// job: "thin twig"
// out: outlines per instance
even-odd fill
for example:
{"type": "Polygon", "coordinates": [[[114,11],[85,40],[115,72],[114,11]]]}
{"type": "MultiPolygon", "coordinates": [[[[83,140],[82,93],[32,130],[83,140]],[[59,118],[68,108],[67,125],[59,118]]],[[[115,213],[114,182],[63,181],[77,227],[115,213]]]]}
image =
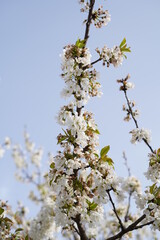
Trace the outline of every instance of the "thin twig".
{"type": "MultiPolygon", "coordinates": [[[[134,192],[130,191],[129,193],[128,200],[127,210],[124,218],[124,221],[127,222],[128,220],[130,207],[132,194],[134,192]]],[[[131,175],[131,171],[128,165],[128,161],[125,153],[123,150],[123,155],[124,163],[127,169],[128,175],[129,178],[131,175]]]]}
{"type": "Polygon", "coordinates": [[[125,234],[131,231],[136,230],[136,227],[139,227],[137,226],[144,218],[145,220],[146,215],[145,214],[143,215],[139,218],[133,223],[126,228],[125,228],[122,230],[117,234],[113,236],[106,239],[107,240],[114,240],[119,239],[125,234]]]}
{"type": "Polygon", "coordinates": [[[154,221],[149,221],[151,222],[148,222],[144,224],[136,226],[134,230],[142,228],[145,226],[147,226],[153,224],[154,221]]]}
{"type": "MultiPolygon", "coordinates": [[[[139,128],[137,120],[135,118],[131,107],[130,104],[127,94],[127,92],[126,88],[123,89],[127,103],[129,110],[130,113],[133,120],[135,124],[136,128],[139,128]]],[[[145,138],[142,139],[144,142],[149,148],[152,153],[154,153],[154,152],[151,146],[147,141],[145,138]]]]}
{"type": "Polygon", "coordinates": [[[123,155],[124,163],[127,169],[128,173],[128,177],[132,176],[131,175],[131,171],[129,166],[128,165],[128,161],[126,156],[125,151],[123,151],[123,155]]]}
{"type": "Polygon", "coordinates": [[[91,65],[93,65],[102,60],[102,58],[100,58],[96,60],[92,62],[91,61],[91,65]]]}
{"type": "MultiPolygon", "coordinates": [[[[85,42],[85,46],[86,46],[89,36],[89,32],[92,19],[92,15],[93,9],[95,2],[95,0],[90,0],[90,4],[89,9],[88,18],[86,24],[85,34],[84,38],[85,42]]],[[[77,106],[77,110],[78,116],[80,116],[82,108],[83,107],[78,108],[77,106]]]]}
{"type": "Polygon", "coordinates": [[[93,9],[95,2],[95,0],[90,0],[89,12],[88,17],[86,24],[85,37],[84,35],[85,44],[85,46],[89,37],[89,32],[92,19],[92,15],[93,9]]]}
{"type": "Polygon", "coordinates": [[[133,114],[132,108],[131,108],[129,100],[127,95],[127,91],[124,89],[125,96],[129,110],[129,111],[136,126],[136,128],[139,128],[138,123],[133,114]]]}
{"type": "Polygon", "coordinates": [[[132,193],[134,192],[130,191],[129,193],[128,200],[127,210],[124,218],[125,222],[127,222],[128,221],[129,213],[131,202],[132,193]]]}
{"type": "Polygon", "coordinates": [[[113,209],[113,210],[117,218],[119,223],[122,230],[124,230],[124,227],[122,222],[118,214],[114,203],[111,196],[110,191],[107,191],[109,198],[109,199],[112,205],[113,209]]]}
{"type": "Polygon", "coordinates": [[[83,68],[83,70],[85,70],[90,67],[97,63],[98,62],[102,60],[102,58],[100,58],[96,60],[87,65],[86,64],[83,68]]]}

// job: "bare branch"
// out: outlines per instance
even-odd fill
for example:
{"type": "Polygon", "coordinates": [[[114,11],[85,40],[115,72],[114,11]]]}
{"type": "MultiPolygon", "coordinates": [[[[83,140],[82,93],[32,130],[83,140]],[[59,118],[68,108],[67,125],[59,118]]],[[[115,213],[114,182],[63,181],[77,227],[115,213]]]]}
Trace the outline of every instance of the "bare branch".
{"type": "MultiPolygon", "coordinates": [[[[131,201],[131,197],[133,192],[131,191],[129,192],[128,201],[127,209],[124,219],[125,223],[126,222],[128,221],[129,213],[131,201]]],[[[131,175],[131,171],[128,165],[128,161],[125,153],[123,150],[123,153],[124,163],[127,169],[128,173],[128,177],[132,176],[131,175]]]]}
{"type": "MultiPolygon", "coordinates": [[[[131,231],[135,230],[137,229],[135,228],[140,226],[136,226],[144,219],[145,219],[146,215],[145,214],[143,215],[139,218],[133,223],[126,228],[125,228],[122,230],[117,234],[113,236],[106,239],[107,240],[113,240],[120,239],[122,236],[131,231]]],[[[144,226],[146,226],[145,224],[144,226]]]]}
{"type": "Polygon", "coordinates": [[[145,226],[147,226],[153,224],[154,221],[149,221],[151,222],[148,222],[144,224],[137,226],[136,226],[134,230],[142,228],[145,226]]]}
{"type": "MultiPolygon", "coordinates": [[[[123,90],[124,92],[128,107],[130,113],[133,120],[135,124],[136,128],[139,128],[138,123],[134,115],[131,107],[130,102],[127,95],[127,91],[124,84],[125,83],[123,82],[128,80],[128,76],[123,80],[122,81],[124,88],[123,90]]],[[[142,138],[144,139],[142,139],[144,142],[149,148],[152,153],[154,153],[153,149],[152,148],[149,143],[148,143],[146,139],[142,138]]]]}
{"type": "Polygon", "coordinates": [[[95,4],[95,0],[90,0],[89,12],[88,17],[86,24],[85,37],[84,35],[85,44],[86,44],[89,37],[89,32],[92,19],[92,15],[94,4],[95,4]]]}
{"type": "MultiPolygon", "coordinates": [[[[88,18],[86,23],[85,36],[84,35],[85,44],[86,46],[89,36],[89,32],[92,19],[92,15],[93,9],[95,2],[95,0],[90,0],[90,4],[89,9],[88,18]]],[[[83,107],[79,108],[77,106],[77,110],[78,116],[80,116],[82,108],[83,107]]]]}
{"type": "Polygon", "coordinates": [[[128,177],[132,176],[131,175],[131,171],[129,166],[128,165],[128,161],[126,156],[125,151],[123,151],[123,155],[124,163],[127,169],[128,173],[128,177]]]}
{"type": "Polygon", "coordinates": [[[92,62],[91,61],[91,65],[93,65],[102,60],[102,58],[100,58],[96,60],[92,62]]]}
{"type": "Polygon", "coordinates": [[[131,202],[132,193],[134,192],[130,191],[129,193],[128,200],[127,210],[124,218],[125,222],[127,222],[128,221],[129,213],[131,202]]]}
{"type": "Polygon", "coordinates": [[[109,199],[112,205],[113,209],[113,210],[117,218],[119,223],[122,230],[124,230],[124,227],[122,222],[119,216],[118,215],[115,205],[111,196],[110,191],[107,191],[109,198],[109,199]]]}

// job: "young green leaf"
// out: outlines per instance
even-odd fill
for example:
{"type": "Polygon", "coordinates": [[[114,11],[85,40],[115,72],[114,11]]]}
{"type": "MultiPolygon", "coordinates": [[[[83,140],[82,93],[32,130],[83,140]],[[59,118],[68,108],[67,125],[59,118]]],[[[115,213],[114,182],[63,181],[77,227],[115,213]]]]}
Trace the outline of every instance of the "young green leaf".
{"type": "Polygon", "coordinates": [[[53,161],[50,165],[50,168],[53,169],[55,168],[55,163],[53,161]]]}
{"type": "Polygon", "coordinates": [[[63,135],[62,135],[60,139],[59,138],[57,143],[58,144],[67,139],[67,136],[63,135]]]}
{"type": "Polygon", "coordinates": [[[16,233],[24,230],[21,228],[19,228],[15,230],[15,234],[16,233]]]}
{"type": "Polygon", "coordinates": [[[93,131],[97,134],[100,134],[99,130],[97,129],[93,131]]]}
{"type": "Polygon", "coordinates": [[[126,44],[126,38],[124,38],[120,44],[119,48],[120,46],[120,48],[126,44]]]}
{"type": "Polygon", "coordinates": [[[99,155],[96,153],[93,154],[98,158],[99,158],[99,155]]]}
{"type": "Polygon", "coordinates": [[[25,238],[25,240],[29,240],[28,234],[25,238]]]}
{"type": "Polygon", "coordinates": [[[75,45],[79,48],[81,48],[85,47],[85,40],[80,40],[78,37],[78,40],[77,40],[75,45]]]}
{"type": "Polygon", "coordinates": [[[4,209],[0,207],[0,216],[4,211],[4,209]]]}
{"type": "Polygon", "coordinates": [[[102,158],[107,154],[110,149],[110,148],[109,144],[107,147],[106,145],[103,149],[102,147],[100,154],[101,158],[102,158]]]}
{"type": "Polygon", "coordinates": [[[156,183],[155,183],[151,186],[150,187],[150,193],[153,194],[156,186],[156,183]]]}
{"type": "Polygon", "coordinates": [[[88,205],[88,211],[94,211],[98,205],[98,204],[94,202],[89,202],[91,201],[87,200],[86,201],[88,205]]]}
{"type": "Polygon", "coordinates": [[[121,48],[121,51],[124,52],[131,52],[130,48],[129,47],[127,48],[121,48]]]}

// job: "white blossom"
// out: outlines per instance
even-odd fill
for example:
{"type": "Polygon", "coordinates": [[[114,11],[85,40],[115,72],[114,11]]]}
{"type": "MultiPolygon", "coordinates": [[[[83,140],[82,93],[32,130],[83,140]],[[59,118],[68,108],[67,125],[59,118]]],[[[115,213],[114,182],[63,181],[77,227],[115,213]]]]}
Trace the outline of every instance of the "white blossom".
{"type": "Polygon", "coordinates": [[[150,131],[148,130],[146,130],[142,128],[142,129],[137,128],[129,132],[132,134],[131,143],[136,144],[138,142],[142,141],[144,139],[149,143],[151,140],[150,131]]]}

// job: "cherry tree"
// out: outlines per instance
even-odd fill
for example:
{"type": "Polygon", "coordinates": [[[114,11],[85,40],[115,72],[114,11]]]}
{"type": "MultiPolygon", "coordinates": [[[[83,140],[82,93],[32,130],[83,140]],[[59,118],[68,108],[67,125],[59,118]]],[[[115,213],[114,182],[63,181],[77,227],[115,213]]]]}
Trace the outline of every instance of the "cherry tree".
{"type": "Polygon", "coordinates": [[[57,116],[57,121],[61,126],[61,132],[57,137],[57,144],[61,147],[56,156],[49,154],[50,168],[44,176],[40,167],[40,162],[43,156],[43,150],[35,145],[26,131],[24,135],[25,145],[25,151],[18,145],[13,144],[8,136],[0,147],[0,157],[3,157],[4,153],[8,148],[10,149],[17,168],[16,179],[24,183],[29,182],[36,186],[38,194],[31,191],[28,197],[37,204],[41,204],[40,211],[34,219],[26,219],[26,208],[19,203],[17,211],[13,212],[10,206],[4,201],[0,201],[0,239],[42,240],[61,239],[87,240],[96,239],[112,240],[119,239],[157,239],[155,230],[160,230],[160,198],[159,175],[160,149],[155,150],[150,144],[150,131],[140,127],[137,119],[139,112],[135,105],[135,102],[129,99],[128,91],[134,88],[134,84],[130,80],[129,75],[117,80],[120,91],[124,94],[125,103],[122,108],[125,113],[124,121],[133,121],[135,127],[130,131],[131,137],[131,143],[134,144],[143,141],[149,151],[149,162],[148,169],[145,174],[146,178],[153,183],[146,187],[146,191],[142,193],[140,181],[136,177],[132,176],[127,160],[126,154],[122,153],[128,172],[128,177],[122,178],[117,175],[114,166],[114,161],[110,155],[110,146],[106,145],[101,149],[99,149],[99,132],[98,127],[94,119],[94,114],[86,110],[86,105],[91,98],[96,97],[101,97],[102,93],[99,73],[94,66],[100,61],[105,68],[109,68],[111,65],[116,68],[121,66],[122,62],[126,59],[131,50],[128,46],[125,38],[116,46],[110,48],[106,45],[101,49],[96,46],[97,59],[92,60],[88,45],[88,41],[91,36],[90,30],[90,26],[93,25],[97,28],[101,28],[108,25],[111,19],[110,14],[108,10],[104,10],[102,5],[97,10],[95,7],[95,0],[79,0],[81,11],[86,15],[84,37],[77,38],[73,44],[69,44],[64,47],[61,56],[61,66],[62,72],[61,76],[64,81],[65,86],[60,95],[66,99],[66,105],[61,108],[57,116]],[[134,203],[138,209],[134,210],[130,205],[134,203]]]}

